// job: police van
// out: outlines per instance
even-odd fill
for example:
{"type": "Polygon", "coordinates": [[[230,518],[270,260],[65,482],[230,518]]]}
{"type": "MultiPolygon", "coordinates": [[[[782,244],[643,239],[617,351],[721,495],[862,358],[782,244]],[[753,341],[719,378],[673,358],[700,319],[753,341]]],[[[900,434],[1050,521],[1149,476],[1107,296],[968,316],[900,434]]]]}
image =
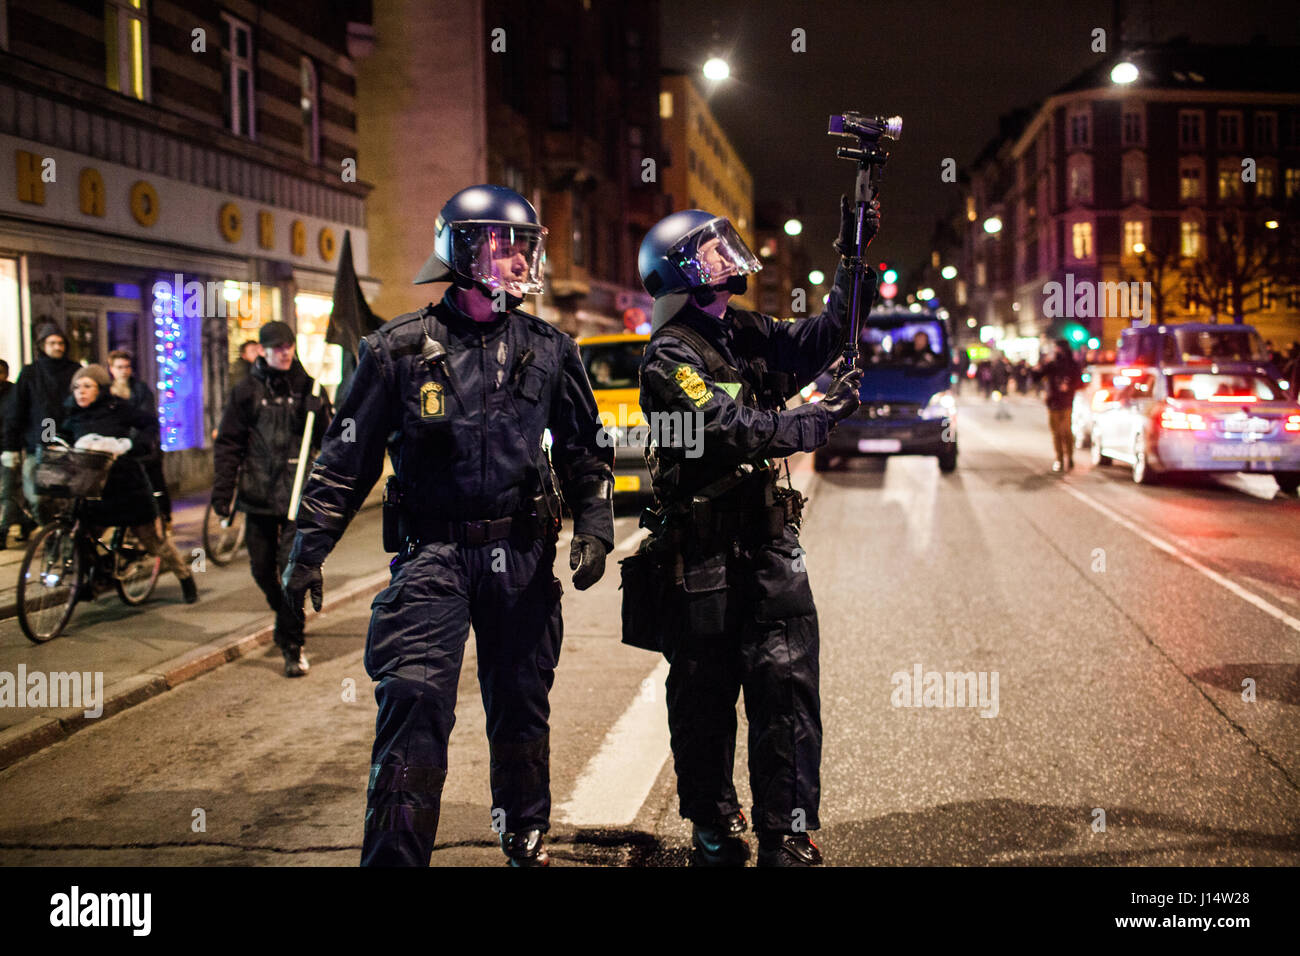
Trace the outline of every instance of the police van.
{"type": "MultiPolygon", "coordinates": [[[[837,460],[862,455],[923,455],[936,457],[941,472],[955,471],[958,451],[956,420],[954,356],[949,322],[930,311],[912,312],[904,308],[885,308],[870,312],[860,329],[861,366],[864,371],[858,411],[832,429],[828,444],[814,453],[814,470],[825,471],[837,460]]],[[[831,375],[821,377],[806,398],[816,401],[829,386],[831,375]]]]}

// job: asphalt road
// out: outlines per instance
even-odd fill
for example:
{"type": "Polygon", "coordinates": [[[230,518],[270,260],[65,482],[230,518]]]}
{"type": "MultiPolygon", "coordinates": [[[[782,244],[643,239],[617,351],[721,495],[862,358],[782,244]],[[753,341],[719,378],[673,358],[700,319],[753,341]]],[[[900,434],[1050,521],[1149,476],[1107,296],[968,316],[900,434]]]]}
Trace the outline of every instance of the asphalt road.
{"type": "MultiPolygon", "coordinates": [[[[942,476],[931,459],[864,461],[814,478],[802,459],[795,480],[812,494],[803,539],[821,620],[824,745],[820,843],[829,864],[1295,864],[1300,861],[1300,547],[1300,501],[1275,495],[1269,478],[1227,478],[1139,488],[1123,466],[1051,476],[1045,411],[1013,402],[1009,421],[976,400],[962,404],[960,469],[942,476]],[[983,676],[986,697],[975,706],[939,706],[922,692],[917,708],[900,697],[918,671],[983,676]]],[[[353,865],[357,862],[375,706],[360,658],[369,609],[362,600],[308,623],[313,669],[302,681],[282,678],[278,652],[244,658],[121,713],[0,772],[0,864],[206,864],[353,865]]],[[[617,558],[630,553],[637,535],[634,516],[617,521],[618,548],[604,581],[580,594],[566,582],[564,645],[552,700],[553,857],[557,864],[684,865],[690,829],[678,816],[666,735],[660,659],[618,642],[617,558]]],[[[435,865],[500,865],[490,819],[487,748],[471,638],[462,675],[435,865]]],[[[742,709],[736,784],[748,803],[742,709]]],[[[372,528],[340,546],[374,551],[372,528]]],[[[358,576],[370,569],[360,550],[346,560],[358,576]]],[[[143,615],[181,613],[168,605],[143,615]]]]}

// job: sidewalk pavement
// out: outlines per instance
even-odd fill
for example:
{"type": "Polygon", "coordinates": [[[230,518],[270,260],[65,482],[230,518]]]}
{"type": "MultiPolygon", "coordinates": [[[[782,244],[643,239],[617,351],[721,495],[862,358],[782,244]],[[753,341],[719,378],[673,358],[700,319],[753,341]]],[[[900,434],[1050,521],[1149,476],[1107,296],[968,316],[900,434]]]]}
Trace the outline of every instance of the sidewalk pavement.
{"type": "MultiPolygon", "coordinates": [[[[0,622],[0,676],[8,675],[17,691],[16,700],[0,702],[0,769],[101,719],[163,692],[237,658],[257,653],[272,642],[274,620],[263,595],[251,579],[246,550],[241,550],[227,567],[217,568],[210,560],[197,575],[199,603],[185,606],[175,577],[165,573],[149,601],[139,608],[126,607],[112,591],[91,602],[79,602],[63,635],[39,646],[25,639],[13,614],[17,576],[25,545],[12,545],[0,554],[0,606],[0,615],[9,618],[0,622]],[[102,678],[102,713],[85,716],[96,708],[83,699],[83,707],[28,706],[28,687],[16,686],[20,666],[27,675],[88,672],[102,678]]],[[[389,558],[380,543],[379,485],[324,567],[324,613],[360,597],[370,597],[388,583],[389,558]]],[[[200,543],[207,494],[173,500],[173,537],[183,559],[191,560],[200,543]]],[[[308,609],[306,649],[310,657],[313,612],[308,609]]],[[[279,649],[272,649],[277,669],[280,665],[279,649]]]]}

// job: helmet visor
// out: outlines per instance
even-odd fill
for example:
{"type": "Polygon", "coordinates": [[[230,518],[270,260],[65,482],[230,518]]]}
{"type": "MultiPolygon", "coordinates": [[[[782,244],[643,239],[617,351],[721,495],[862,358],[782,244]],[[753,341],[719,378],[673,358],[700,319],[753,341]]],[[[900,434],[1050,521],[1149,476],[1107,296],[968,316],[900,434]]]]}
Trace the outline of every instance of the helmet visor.
{"type": "Polygon", "coordinates": [[[731,276],[745,275],[759,271],[761,264],[729,222],[725,219],[719,218],[690,233],[668,251],[667,257],[681,272],[690,287],[713,285],[731,276]]]}
{"type": "Polygon", "coordinates": [[[547,230],[542,226],[470,221],[451,223],[451,268],[455,272],[468,277],[492,290],[502,288],[510,295],[520,298],[528,294],[544,293],[545,244],[547,230]]]}

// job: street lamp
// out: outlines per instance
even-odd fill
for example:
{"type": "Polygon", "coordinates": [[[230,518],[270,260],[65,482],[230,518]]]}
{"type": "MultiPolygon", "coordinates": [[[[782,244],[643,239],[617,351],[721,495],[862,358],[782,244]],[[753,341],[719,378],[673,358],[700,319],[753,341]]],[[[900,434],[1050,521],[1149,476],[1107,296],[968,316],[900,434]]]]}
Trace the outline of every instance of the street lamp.
{"type": "Polygon", "coordinates": [[[942,267],[941,274],[942,278],[946,280],[951,280],[957,276],[957,269],[951,265],[942,267]]]}
{"type": "Polygon", "coordinates": [[[790,218],[784,224],[784,230],[787,235],[792,236],[798,236],[802,231],[802,225],[801,221],[795,218],[790,218]]]}
{"type": "Polygon", "coordinates": [[[1279,228],[1279,221],[1275,219],[1269,219],[1264,224],[1266,228],[1271,230],[1279,228]]]}
{"type": "Polygon", "coordinates": [[[920,290],[917,297],[922,300],[927,301],[934,298],[934,289],[927,287],[920,290]]]}
{"type": "Polygon", "coordinates": [[[995,234],[1001,231],[1002,227],[1002,221],[996,216],[992,216],[985,219],[983,226],[984,231],[989,234],[995,234]]]}
{"type": "Polygon", "coordinates": [[[1138,78],[1139,72],[1136,66],[1132,62],[1124,61],[1114,66],[1110,74],[1111,81],[1118,85],[1125,85],[1133,82],[1138,78]]]}
{"type": "Polygon", "coordinates": [[[729,64],[724,59],[715,56],[708,59],[703,66],[703,73],[706,78],[715,82],[726,80],[730,74],[729,64]]]}
{"type": "Polygon", "coordinates": [[[822,284],[825,279],[824,273],[820,270],[813,270],[808,275],[809,282],[813,284],[814,286],[822,284]]]}

